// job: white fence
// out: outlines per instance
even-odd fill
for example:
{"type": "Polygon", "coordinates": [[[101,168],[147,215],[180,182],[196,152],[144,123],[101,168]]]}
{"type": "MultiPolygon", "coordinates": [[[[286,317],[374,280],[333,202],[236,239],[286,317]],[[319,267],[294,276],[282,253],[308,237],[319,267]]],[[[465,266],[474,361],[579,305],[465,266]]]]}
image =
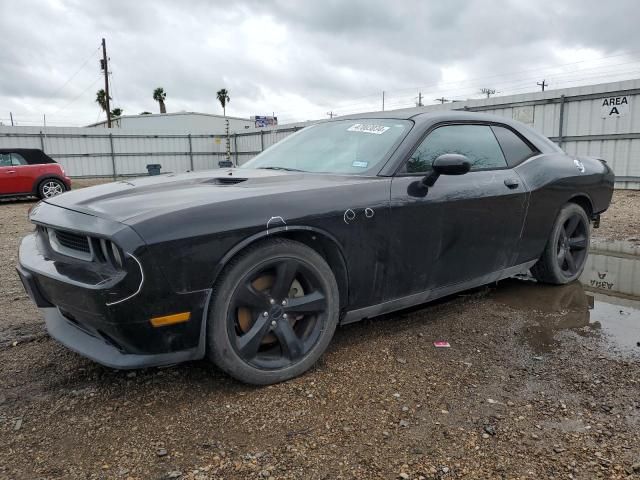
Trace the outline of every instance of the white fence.
{"type": "MultiPolygon", "coordinates": [[[[226,136],[218,134],[173,134],[123,129],[104,130],[91,128],[41,127],[14,127],[0,126],[0,148],[40,148],[62,165],[70,177],[90,177],[139,175],[146,174],[146,164],[161,164],[163,172],[180,172],[218,168],[218,162],[226,158],[226,136]]],[[[231,160],[236,164],[241,164],[302,126],[290,126],[285,128],[264,130],[230,135],[231,160]]]]}
{"type": "MultiPolygon", "coordinates": [[[[640,80],[629,81],[444,104],[397,111],[401,114],[426,112],[452,109],[484,112],[515,119],[528,124],[559,144],[570,154],[596,156],[607,160],[616,173],[617,188],[640,188],[640,80]],[[624,103],[618,106],[618,113],[611,115],[603,106],[603,102],[612,98],[624,99],[624,103]]],[[[178,172],[216,168],[226,154],[226,138],[220,134],[171,134],[141,130],[115,129],[109,131],[88,128],[32,127],[13,127],[1,126],[0,131],[0,148],[7,147],[41,148],[64,166],[70,176],[81,177],[126,175],[138,175],[146,173],[145,164],[161,163],[163,172],[178,172]]],[[[242,164],[269,146],[310,123],[301,123],[268,129],[254,129],[231,134],[230,143],[231,159],[237,164],[242,164]]]]}

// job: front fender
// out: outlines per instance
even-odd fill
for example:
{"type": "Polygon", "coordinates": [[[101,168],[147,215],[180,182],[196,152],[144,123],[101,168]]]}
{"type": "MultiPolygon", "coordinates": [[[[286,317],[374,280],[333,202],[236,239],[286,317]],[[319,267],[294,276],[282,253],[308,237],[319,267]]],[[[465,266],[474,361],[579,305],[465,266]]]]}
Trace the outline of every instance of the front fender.
{"type": "MultiPolygon", "coordinates": [[[[345,253],[339,241],[330,233],[320,228],[302,225],[293,225],[291,226],[279,224],[281,225],[258,232],[240,241],[225,253],[216,266],[213,273],[212,285],[217,281],[227,264],[237,255],[245,249],[259,241],[278,236],[294,236],[297,232],[314,234],[322,238],[325,242],[329,242],[332,247],[338,255],[337,261],[341,262],[341,268],[344,272],[345,278],[342,280],[348,283],[348,272],[346,266],[345,253]]],[[[331,258],[328,263],[332,263],[331,258]]]]}

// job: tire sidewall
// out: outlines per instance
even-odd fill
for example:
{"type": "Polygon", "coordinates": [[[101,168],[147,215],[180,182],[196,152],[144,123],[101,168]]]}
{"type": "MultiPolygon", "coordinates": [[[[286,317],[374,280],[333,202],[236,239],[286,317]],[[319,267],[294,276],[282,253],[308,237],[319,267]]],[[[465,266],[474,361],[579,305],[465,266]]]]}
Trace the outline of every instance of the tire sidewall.
{"type": "Polygon", "coordinates": [[[235,378],[244,382],[259,385],[264,385],[284,381],[297,376],[309,369],[320,357],[330,342],[338,322],[339,312],[339,296],[337,284],[331,269],[319,254],[305,245],[297,242],[285,240],[266,242],[243,255],[221,275],[222,279],[214,288],[212,305],[209,311],[207,330],[207,345],[209,358],[223,370],[235,378]],[[238,354],[234,348],[229,337],[227,325],[230,300],[235,290],[248,272],[277,258],[292,258],[305,264],[316,274],[326,293],[327,308],[323,330],[317,342],[305,356],[295,364],[278,370],[264,370],[246,363],[238,354]]]}
{"type": "Polygon", "coordinates": [[[590,240],[590,225],[588,217],[583,208],[576,204],[567,204],[560,212],[557,218],[550,238],[548,247],[546,252],[548,264],[552,270],[553,275],[563,284],[571,282],[579,278],[583,271],[586,263],[586,259],[574,275],[567,276],[558,264],[556,251],[562,227],[568,218],[575,214],[580,215],[587,226],[586,232],[587,240],[587,249],[589,248],[590,240]]]}

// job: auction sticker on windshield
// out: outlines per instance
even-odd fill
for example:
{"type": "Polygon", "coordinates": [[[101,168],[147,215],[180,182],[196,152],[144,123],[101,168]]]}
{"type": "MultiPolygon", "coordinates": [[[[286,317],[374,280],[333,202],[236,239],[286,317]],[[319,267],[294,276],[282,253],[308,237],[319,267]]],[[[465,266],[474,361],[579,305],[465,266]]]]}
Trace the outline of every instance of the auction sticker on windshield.
{"type": "Polygon", "coordinates": [[[389,127],[380,125],[366,124],[355,124],[347,129],[348,131],[364,133],[369,133],[381,135],[385,132],[391,128],[389,127]]]}

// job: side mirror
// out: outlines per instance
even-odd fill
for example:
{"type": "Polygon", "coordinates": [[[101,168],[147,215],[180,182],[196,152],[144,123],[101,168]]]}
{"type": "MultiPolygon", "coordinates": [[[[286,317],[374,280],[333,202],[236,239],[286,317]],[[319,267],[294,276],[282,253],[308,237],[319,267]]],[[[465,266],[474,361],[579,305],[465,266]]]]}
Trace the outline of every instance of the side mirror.
{"type": "Polygon", "coordinates": [[[443,154],[435,159],[432,165],[432,172],[421,181],[425,186],[429,187],[433,186],[440,175],[462,175],[468,173],[471,167],[471,163],[466,156],[459,154],[443,154]]]}

